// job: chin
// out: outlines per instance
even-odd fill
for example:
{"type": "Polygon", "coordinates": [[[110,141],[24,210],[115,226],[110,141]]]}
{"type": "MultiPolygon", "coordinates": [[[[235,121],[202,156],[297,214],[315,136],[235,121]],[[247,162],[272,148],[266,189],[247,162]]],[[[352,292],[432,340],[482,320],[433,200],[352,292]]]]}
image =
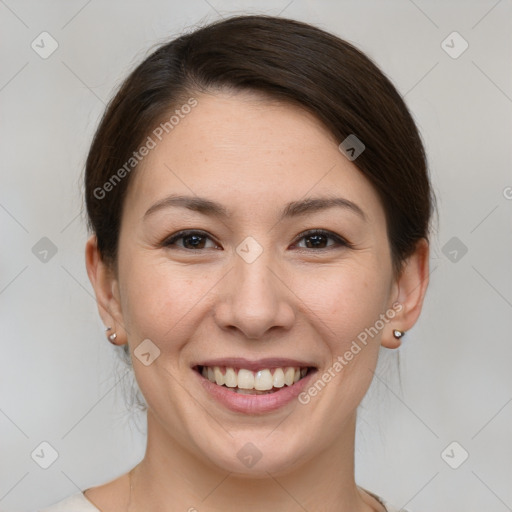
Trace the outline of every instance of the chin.
{"type": "Polygon", "coordinates": [[[289,436],[284,436],[288,441],[283,444],[281,435],[279,441],[273,440],[269,437],[270,430],[266,429],[260,433],[240,434],[227,439],[225,447],[220,443],[213,440],[207,444],[208,449],[202,454],[221,471],[230,473],[235,477],[254,479],[262,479],[269,478],[269,474],[273,476],[284,475],[291,472],[308,459],[305,445],[306,439],[294,440],[289,436]],[[210,448],[216,446],[215,451],[210,448]]]}

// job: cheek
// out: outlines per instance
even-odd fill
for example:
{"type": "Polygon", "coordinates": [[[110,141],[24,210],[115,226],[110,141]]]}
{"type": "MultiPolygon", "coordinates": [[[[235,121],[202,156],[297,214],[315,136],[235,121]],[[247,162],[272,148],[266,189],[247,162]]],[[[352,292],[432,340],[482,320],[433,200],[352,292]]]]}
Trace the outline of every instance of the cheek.
{"type": "Polygon", "coordinates": [[[319,270],[314,273],[308,273],[301,283],[296,282],[295,289],[301,290],[300,295],[305,305],[305,313],[311,318],[317,317],[320,324],[334,349],[341,350],[345,344],[349,344],[354,339],[366,328],[372,326],[383,312],[387,301],[387,285],[380,270],[375,265],[347,263],[336,267],[330,267],[319,270]]]}
{"type": "Polygon", "coordinates": [[[135,259],[124,268],[124,277],[120,278],[125,284],[122,294],[123,302],[123,314],[132,337],[153,339],[163,349],[165,339],[178,339],[182,336],[188,334],[187,328],[191,327],[190,319],[208,302],[208,291],[212,286],[211,277],[201,272],[194,266],[177,268],[168,261],[159,261],[149,256],[135,259]]]}

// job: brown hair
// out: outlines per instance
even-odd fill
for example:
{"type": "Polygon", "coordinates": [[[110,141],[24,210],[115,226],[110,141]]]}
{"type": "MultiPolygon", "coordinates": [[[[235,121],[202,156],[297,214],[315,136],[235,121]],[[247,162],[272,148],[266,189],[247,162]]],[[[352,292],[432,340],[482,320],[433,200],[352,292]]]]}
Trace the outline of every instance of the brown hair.
{"type": "Polygon", "coordinates": [[[222,89],[258,91],[271,99],[290,102],[308,110],[320,120],[340,143],[353,133],[366,147],[354,163],[376,189],[384,207],[394,270],[399,272],[405,259],[412,254],[419,239],[428,238],[430,219],[435,199],[430,185],[424,148],[416,126],[401,96],[387,78],[369,58],[349,43],[314,26],[293,20],[268,16],[236,16],[206,26],[168,42],[149,55],[127,78],[109,104],[94,137],[86,163],[85,176],[85,195],[89,227],[97,236],[99,250],[104,261],[116,266],[118,241],[124,201],[131,174],[127,170],[126,164],[151,132],[178,107],[194,94],[222,89]],[[112,182],[115,173],[124,167],[123,179],[112,182]],[[108,199],[102,193],[108,189],[108,199]]]}

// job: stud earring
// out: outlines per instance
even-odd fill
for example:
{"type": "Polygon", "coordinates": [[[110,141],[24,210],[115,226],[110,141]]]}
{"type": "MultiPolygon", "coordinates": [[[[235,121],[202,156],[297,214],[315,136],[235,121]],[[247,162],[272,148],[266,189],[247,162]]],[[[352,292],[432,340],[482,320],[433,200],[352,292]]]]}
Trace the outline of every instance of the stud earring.
{"type": "Polygon", "coordinates": [[[396,339],[400,339],[405,333],[405,331],[401,331],[397,329],[394,329],[393,331],[393,335],[396,339]]]}
{"type": "MultiPolygon", "coordinates": [[[[112,334],[108,335],[108,337],[109,341],[113,344],[115,344],[115,340],[117,337],[117,335],[114,331],[112,334]]],[[[107,327],[106,329],[106,333],[107,332],[113,329],[112,328],[112,327],[107,327]]]]}

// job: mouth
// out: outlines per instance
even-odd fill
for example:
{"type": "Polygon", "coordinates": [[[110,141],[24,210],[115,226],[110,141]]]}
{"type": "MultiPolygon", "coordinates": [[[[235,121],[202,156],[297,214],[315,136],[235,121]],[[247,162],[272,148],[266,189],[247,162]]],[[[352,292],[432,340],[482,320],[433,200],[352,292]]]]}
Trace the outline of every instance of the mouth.
{"type": "Polygon", "coordinates": [[[192,368],[211,383],[235,394],[246,395],[265,395],[277,393],[294,385],[317,371],[316,367],[294,364],[278,366],[270,366],[265,367],[261,365],[256,369],[254,364],[246,364],[244,368],[243,364],[229,366],[229,365],[212,364],[206,365],[197,365],[192,368]]]}

